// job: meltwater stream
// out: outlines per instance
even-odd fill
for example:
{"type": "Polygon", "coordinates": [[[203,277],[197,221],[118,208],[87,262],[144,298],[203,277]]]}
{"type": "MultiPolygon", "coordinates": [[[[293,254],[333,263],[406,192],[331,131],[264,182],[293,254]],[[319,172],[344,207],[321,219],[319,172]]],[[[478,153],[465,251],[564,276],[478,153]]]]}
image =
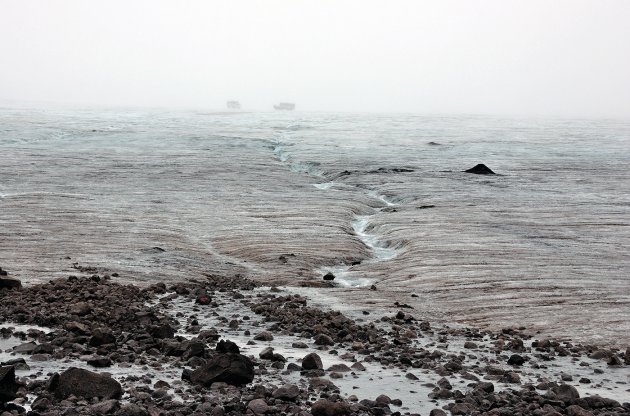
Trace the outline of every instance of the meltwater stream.
{"type": "MultiPolygon", "coordinates": [[[[371,221],[373,217],[382,213],[384,208],[378,208],[370,208],[373,212],[367,215],[355,215],[351,225],[355,235],[369,251],[371,258],[363,262],[363,266],[394,259],[400,251],[384,241],[375,228],[371,227],[371,221]]],[[[363,287],[372,285],[374,281],[361,275],[361,273],[352,270],[353,265],[341,264],[317,268],[316,272],[321,276],[331,273],[335,276],[335,284],[342,287],[363,287]]],[[[324,179],[326,174],[317,163],[307,162],[297,162],[293,160],[286,144],[279,141],[273,145],[273,153],[280,161],[289,165],[291,171],[297,173],[305,173],[317,179],[324,179]]],[[[393,207],[397,204],[392,202],[386,197],[373,190],[367,190],[357,187],[351,187],[380,202],[387,207],[393,207]]],[[[332,189],[337,186],[348,186],[332,180],[313,184],[315,188],[325,191],[332,189]]],[[[281,137],[284,141],[290,138],[284,132],[281,137]]]]}

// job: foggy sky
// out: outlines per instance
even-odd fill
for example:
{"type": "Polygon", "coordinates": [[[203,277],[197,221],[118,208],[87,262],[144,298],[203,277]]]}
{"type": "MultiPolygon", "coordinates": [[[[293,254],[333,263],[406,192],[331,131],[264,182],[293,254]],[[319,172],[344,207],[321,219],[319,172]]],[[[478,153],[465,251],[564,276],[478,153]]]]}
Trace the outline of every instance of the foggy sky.
{"type": "Polygon", "coordinates": [[[134,1],[0,0],[0,100],[41,101],[79,104],[153,106],[216,109],[224,108],[226,100],[240,100],[245,109],[269,110],[278,101],[296,101],[299,110],[379,111],[433,113],[466,113],[630,117],[630,0],[511,1],[507,0],[467,1],[288,1],[190,1],[134,1]]]}

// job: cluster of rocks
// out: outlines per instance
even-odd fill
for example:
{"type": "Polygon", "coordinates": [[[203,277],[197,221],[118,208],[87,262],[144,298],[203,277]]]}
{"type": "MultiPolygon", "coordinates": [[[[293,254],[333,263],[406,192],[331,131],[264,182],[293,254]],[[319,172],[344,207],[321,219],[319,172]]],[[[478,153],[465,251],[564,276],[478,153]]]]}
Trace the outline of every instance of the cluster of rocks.
{"type": "MultiPolygon", "coordinates": [[[[27,287],[0,290],[0,316],[10,322],[50,327],[52,332],[31,331],[27,334],[5,328],[0,330],[1,337],[20,336],[25,342],[13,349],[17,353],[30,355],[32,360],[72,360],[85,363],[99,373],[75,367],[46,377],[16,378],[15,371],[29,367],[22,357],[0,365],[0,415],[25,413],[22,405],[30,403],[32,416],[49,414],[188,415],[263,415],[284,414],[324,416],[361,414],[396,415],[403,402],[385,395],[361,400],[354,396],[344,397],[332,380],[366,370],[362,363],[371,363],[405,372],[409,380],[417,380],[414,370],[428,370],[442,377],[427,398],[436,405],[431,415],[482,415],[620,415],[630,413],[630,406],[596,396],[580,398],[575,388],[560,381],[542,380],[536,386],[521,382],[518,369],[526,363],[532,367],[558,356],[571,356],[578,360],[585,356],[606,361],[612,367],[628,365],[630,352],[542,340],[524,344],[529,336],[519,330],[509,329],[496,333],[468,328],[437,328],[401,310],[374,322],[360,323],[339,312],[310,307],[304,295],[281,295],[280,290],[252,291],[259,285],[241,276],[208,276],[204,279],[171,285],[160,283],[143,288],[115,283],[106,276],[93,275],[86,277],[69,277],[27,287]],[[290,362],[271,347],[264,348],[257,357],[243,355],[235,343],[222,339],[219,329],[202,327],[193,317],[184,327],[166,311],[170,301],[182,298],[192,302],[196,314],[213,314],[219,305],[219,295],[231,302],[240,302],[262,318],[264,330],[251,335],[250,343],[274,341],[274,336],[291,336],[297,338],[292,347],[302,352],[299,362],[290,362]],[[137,366],[148,372],[169,366],[179,370],[181,380],[154,382],[149,376],[131,375],[116,380],[104,372],[115,363],[120,367],[137,366]],[[272,371],[279,376],[296,372],[308,381],[305,386],[288,382],[271,384],[261,379],[272,371]],[[480,339],[492,339],[492,352],[496,357],[496,364],[480,362],[474,352],[481,350],[480,339]],[[320,356],[322,352],[338,356],[352,365],[337,364],[325,370],[320,356]],[[466,339],[463,352],[449,352],[445,346],[454,337],[466,339]],[[454,388],[448,379],[456,376],[469,382],[463,389],[454,388]],[[417,342],[422,338],[439,340],[436,345],[421,347],[417,342]],[[514,385],[511,389],[496,391],[493,382],[514,385]],[[318,352],[308,352],[304,340],[313,345],[318,352]],[[194,336],[185,338],[177,334],[183,330],[194,336]]],[[[241,320],[222,318],[228,328],[237,328],[249,318],[241,316],[241,320]]]]}

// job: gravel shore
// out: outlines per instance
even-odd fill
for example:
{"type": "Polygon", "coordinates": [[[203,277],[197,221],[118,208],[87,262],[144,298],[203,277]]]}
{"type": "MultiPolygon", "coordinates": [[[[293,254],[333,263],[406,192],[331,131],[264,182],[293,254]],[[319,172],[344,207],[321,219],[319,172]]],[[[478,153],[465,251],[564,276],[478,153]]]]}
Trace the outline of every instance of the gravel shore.
{"type": "Polygon", "coordinates": [[[626,350],[583,345],[569,340],[536,339],[523,328],[508,328],[496,333],[473,328],[440,326],[415,318],[413,309],[404,304],[392,304],[391,313],[378,315],[366,310],[356,317],[318,306],[298,288],[266,287],[242,276],[210,276],[173,285],[161,283],[143,287],[116,282],[118,276],[81,274],[24,287],[6,276],[0,276],[0,355],[0,415],[166,415],[389,415],[410,414],[435,415],[630,415],[630,347],[626,350]]]}

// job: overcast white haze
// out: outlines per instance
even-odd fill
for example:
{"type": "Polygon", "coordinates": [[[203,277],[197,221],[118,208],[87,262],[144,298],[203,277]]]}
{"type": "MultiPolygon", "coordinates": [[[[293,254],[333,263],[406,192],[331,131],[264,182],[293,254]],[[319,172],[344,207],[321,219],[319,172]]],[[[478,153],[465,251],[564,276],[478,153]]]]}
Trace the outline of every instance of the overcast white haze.
{"type": "Polygon", "coordinates": [[[0,102],[35,102],[215,109],[224,108],[226,99],[240,100],[245,109],[268,110],[279,101],[296,101],[299,110],[364,111],[630,117],[630,0],[510,1],[502,0],[474,1],[240,1],[83,1],[50,1],[0,0],[0,102]]]}

